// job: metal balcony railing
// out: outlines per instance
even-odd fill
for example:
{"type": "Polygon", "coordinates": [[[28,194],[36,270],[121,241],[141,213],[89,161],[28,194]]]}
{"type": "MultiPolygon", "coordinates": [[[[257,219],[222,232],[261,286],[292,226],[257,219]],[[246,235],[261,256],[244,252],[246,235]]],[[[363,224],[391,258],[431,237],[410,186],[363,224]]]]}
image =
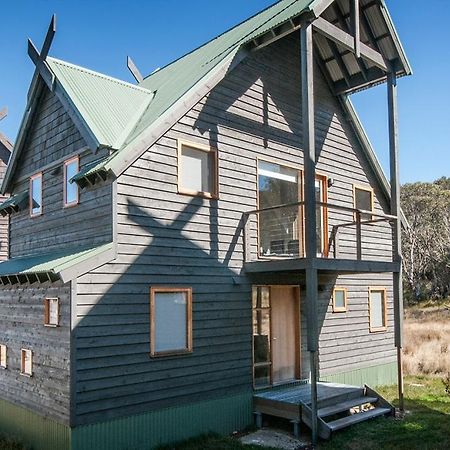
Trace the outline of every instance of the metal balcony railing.
{"type": "MultiPolygon", "coordinates": [[[[393,233],[393,226],[397,220],[396,216],[344,206],[334,204],[317,202],[316,216],[317,228],[317,252],[315,256],[320,258],[351,259],[361,260],[366,259],[392,260],[394,248],[393,233]]],[[[244,213],[244,250],[246,262],[269,259],[306,258],[305,252],[304,215],[304,202],[298,202],[254,210],[244,213]]]]}

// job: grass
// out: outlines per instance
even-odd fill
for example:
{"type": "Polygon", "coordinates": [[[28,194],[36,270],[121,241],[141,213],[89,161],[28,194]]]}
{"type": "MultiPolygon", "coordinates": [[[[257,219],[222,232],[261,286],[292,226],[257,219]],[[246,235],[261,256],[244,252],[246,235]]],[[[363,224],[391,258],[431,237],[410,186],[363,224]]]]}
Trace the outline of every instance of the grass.
{"type": "MultiPolygon", "coordinates": [[[[390,449],[444,450],[450,448],[450,395],[446,393],[442,379],[422,376],[408,376],[405,380],[405,407],[406,413],[404,419],[380,418],[352,427],[335,435],[332,440],[319,446],[319,450],[329,450],[338,448],[344,450],[351,450],[363,448],[367,450],[390,449]]],[[[377,389],[385,398],[398,407],[396,386],[377,389]]]]}
{"type": "Polygon", "coordinates": [[[23,446],[9,439],[1,437],[0,435],[0,450],[27,450],[23,446]]]}

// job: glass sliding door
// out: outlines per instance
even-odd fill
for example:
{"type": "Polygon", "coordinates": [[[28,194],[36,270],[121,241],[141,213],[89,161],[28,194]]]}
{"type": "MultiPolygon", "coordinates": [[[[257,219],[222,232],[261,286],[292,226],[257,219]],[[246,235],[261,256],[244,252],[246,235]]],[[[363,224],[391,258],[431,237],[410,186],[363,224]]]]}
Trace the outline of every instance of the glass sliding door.
{"type": "MultiPolygon", "coordinates": [[[[258,219],[259,231],[259,257],[298,257],[300,253],[301,238],[300,215],[300,205],[275,208],[268,211],[259,213],[258,219]]],[[[291,168],[260,160],[258,164],[258,199],[259,209],[269,208],[301,202],[299,177],[300,171],[291,168]]]]}

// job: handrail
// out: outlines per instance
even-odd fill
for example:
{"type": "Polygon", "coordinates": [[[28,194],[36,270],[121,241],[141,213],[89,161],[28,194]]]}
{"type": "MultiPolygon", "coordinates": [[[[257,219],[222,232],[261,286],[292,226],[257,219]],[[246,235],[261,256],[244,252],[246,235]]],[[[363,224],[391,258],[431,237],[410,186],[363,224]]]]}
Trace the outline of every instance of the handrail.
{"type": "MultiPolygon", "coordinates": [[[[316,202],[316,206],[327,207],[325,208],[340,210],[355,213],[363,215],[364,214],[385,219],[386,220],[396,220],[399,218],[396,216],[382,213],[378,213],[371,211],[358,209],[345,206],[328,203],[320,202],[316,202]]],[[[300,202],[290,203],[278,205],[273,206],[244,212],[244,215],[250,215],[278,209],[291,207],[298,206],[304,206],[306,202],[302,201],[300,202]]]]}

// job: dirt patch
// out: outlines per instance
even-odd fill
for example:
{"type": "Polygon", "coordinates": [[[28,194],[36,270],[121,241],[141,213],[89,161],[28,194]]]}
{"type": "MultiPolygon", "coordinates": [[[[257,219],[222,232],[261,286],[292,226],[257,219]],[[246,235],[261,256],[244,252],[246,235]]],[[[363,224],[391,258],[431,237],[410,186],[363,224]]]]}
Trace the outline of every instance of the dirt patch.
{"type": "Polygon", "coordinates": [[[294,438],[293,436],[285,431],[267,428],[263,428],[240,438],[241,444],[252,445],[256,445],[264,447],[270,447],[285,450],[303,450],[310,447],[310,443],[306,441],[294,438]]]}

